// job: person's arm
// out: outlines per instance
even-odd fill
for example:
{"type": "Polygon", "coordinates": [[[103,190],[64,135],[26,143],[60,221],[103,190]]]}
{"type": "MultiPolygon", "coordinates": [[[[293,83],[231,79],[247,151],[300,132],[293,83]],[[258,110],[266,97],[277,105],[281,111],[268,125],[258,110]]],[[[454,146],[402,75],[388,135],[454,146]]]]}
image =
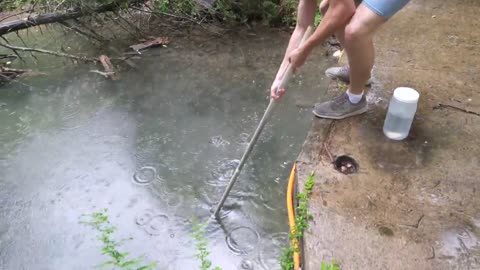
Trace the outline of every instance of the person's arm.
{"type": "Polygon", "coordinates": [[[289,57],[289,60],[293,67],[295,69],[303,65],[307,57],[315,47],[319,45],[338,30],[344,28],[348,23],[355,12],[355,5],[353,0],[328,0],[328,10],[315,31],[306,41],[303,45],[292,51],[289,57]]]}
{"type": "Polygon", "coordinates": [[[331,36],[338,30],[345,27],[348,22],[349,22],[355,11],[355,6],[354,1],[350,0],[328,0],[328,10],[315,31],[310,38],[306,41],[302,47],[306,49],[304,50],[310,51],[317,46],[324,42],[327,38],[331,36]]]}
{"type": "Polygon", "coordinates": [[[300,0],[298,5],[297,12],[297,23],[295,28],[291,36],[285,53],[280,66],[278,70],[274,81],[271,87],[271,91],[272,97],[277,98],[282,94],[281,91],[277,94],[277,90],[282,90],[284,89],[277,89],[281,80],[283,74],[284,74],[289,63],[289,56],[293,50],[297,49],[303,36],[309,26],[313,24],[316,10],[317,6],[316,0],[300,0]]]}

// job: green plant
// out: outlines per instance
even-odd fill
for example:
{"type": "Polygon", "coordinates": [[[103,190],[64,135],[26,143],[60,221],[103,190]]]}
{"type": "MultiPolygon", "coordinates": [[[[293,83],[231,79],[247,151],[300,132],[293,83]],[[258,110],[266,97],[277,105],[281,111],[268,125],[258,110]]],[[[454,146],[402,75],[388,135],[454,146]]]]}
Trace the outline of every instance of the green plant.
{"type": "Polygon", "coordinates": [[[287,25],[293,26],[296,24],[297,20],[297,12],[298,0],[283,0],[285,1],[281,1],[281,11],[280,15],[282,18],[282,22],[287,25]]]}
{"type": "MultiPolygon", "coordinates": [[[[206,226],[207,226],[207,223],[203,224],[199,224],[197,220],[195,219],[193,223],[193,231],[190,235],[191,237],[197,241],[196,246],[197,252],[196,256],[200,261],[200,269],[203,270],[210,270],[211,265],[212,267],[212,262],[208,259],[208,255],[211,253],[207,250],[207,241],[204,235],[206,226]]],[[[221,268],[217,266],[212,269],[214,270],[221,270],[221,268]]]]}
{"type": "Polygon", "coordinates": [[[193,17],[198,17],[200,12],[196,3],[194,0],[153,0],[152,3],[155,9],[160,12],[176,14],[185,15],[193,17]]]}
{"type": "Polygon", "coordinates": [[[334,260],[333,259],[331,263],[326,263],[322,262],[321,265],[321,266],[320,270],[340,270],[340,266],[339,263],[334,260]]]}
{"type": "Polygon", "coordinates": [[[320,21],[321,21],[323,17],[319,10],[317,10],[315,15],[314,24],[316,28],[320,23],[320,21]]]}
{"type": "Polygon", "coordinates": [[[117,249],[120,246],[128,240],[132,240],[132,238],[123,239],[119,241],[114,240],[113,235],[117,228],[111,224],[108,218],[107,211],[105,208],[104,210],[88,215],[83,215],[83,217],[87,219],[79,221],[97,230],[99,233],[98,239],[103,243],[102,254],[110,257],[109,260],[97,266],[98,268],[113,267],[123,270],[147,270],[154,269],[157,263],[153,263],[142,265],[140,265],[144,256],[140,256],[134,259],[128,259],[129,252],[122,252],[117,249]]]}
{"type": "MultiPolygon", "coordinates": [[[[289,239],[291,240],[295,239],[299,242],[303,234],[303,233],[309,226],[309,221],[313,218],[308,209],[308,202],[312,193],[315,180],[313,171],[306,180],[304,186],[304,192],[298,193],[296,197],[298,200],[298,206],[296,207],[295,224],[295,230],[289,234],[289,239]]],[[[280,257],[280,265],[282,270],[293,270],[294,268],[293,255],[295,252],[300,253],[299,249],[291,245],[289,247],[283,248],[280,257]]]]}

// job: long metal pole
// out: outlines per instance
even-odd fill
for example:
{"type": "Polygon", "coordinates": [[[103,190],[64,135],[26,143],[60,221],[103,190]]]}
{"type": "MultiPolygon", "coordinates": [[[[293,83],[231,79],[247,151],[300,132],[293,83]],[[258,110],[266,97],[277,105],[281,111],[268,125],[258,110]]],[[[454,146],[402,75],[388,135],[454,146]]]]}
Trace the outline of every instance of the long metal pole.
{"type": "MultiPolygon", "coordinates": [[[[248,146],[232,176],[226,189],[223,194],[221,199],[216,208],[214,212],[214,216],[217,217],[224,203],[235,183],[247,159],[259,137],[271,114],[277,104],[277,101],[271,98],[268,106],[261,120],[252,137],[248,146]]],[[[284,88],[286,84],[290,78],[292,74],[292,68],[289,63],[279,85],[279,89],[284,88]]],[[[313,27],[309,26],[304,35],[300,43],[301,46],[306,40],[313,32],[313,27]]]]}

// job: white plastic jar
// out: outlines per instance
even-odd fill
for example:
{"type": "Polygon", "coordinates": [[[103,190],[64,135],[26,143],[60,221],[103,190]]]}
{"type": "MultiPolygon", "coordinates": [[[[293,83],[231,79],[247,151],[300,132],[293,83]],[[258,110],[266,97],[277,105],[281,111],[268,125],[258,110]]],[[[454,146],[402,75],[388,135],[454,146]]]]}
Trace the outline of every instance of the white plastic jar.
{"type": "Polygon", "coordinates": [[[419,93],[415,90],[411,88],[405,87],[399,87],[394,90],[393,96],[391,99],[386,117],[384,124],[383,129],[384,134],[389,138],[395,140],[401,140],[405,139],[408,135],[416,112],[419,98],[419,93]]]}

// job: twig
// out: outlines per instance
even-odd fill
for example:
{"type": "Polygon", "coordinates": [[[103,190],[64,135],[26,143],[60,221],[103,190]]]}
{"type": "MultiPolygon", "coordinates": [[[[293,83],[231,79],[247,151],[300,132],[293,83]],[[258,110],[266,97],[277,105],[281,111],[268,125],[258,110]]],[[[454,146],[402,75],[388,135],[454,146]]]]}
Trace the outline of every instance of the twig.
{"type": "Polygon", "coordinates": [[[434,259],[436,258],[435,251],[434,247],[432,246],[431,245],[432,254],[433,255],[425,259],[429,260],[434,259]]]}
{"type": "Polygon", "coordinates": [[[143,31],[137,26],[132,23],[126,19],[117,11],[113,11],[114,15],[115,14],[128,25],[136,30],[137,37],[142,37],[143,35],[143,31]]]}
{"type": "MultiPolygon", "coordinates": [[[[25,63],[25,62],[24,60],[21,56],[16,50],[12,49],[16,56],[17,55],[21,61],[25,63]]],[[[2,39],[8,44],[9,42],[5,37],[1,36],[0,37],[2,39]]]]}
{"type": "MultiPolygon", "coordinates": [[[[25,42],[18,32],[19,31],[15,32],[17,36],[22,42],[24,46],[27,46],[25,42]]],[[[35,61],[35,62],[38,66],[38,59],[31,51],[30,53],[32,57],[35,61]]]]}
{"type": "Polygon", "coordinates": [[[86,32],[79,29],[78,27],[70,25],[69,23],[65,22],[58,22],[61,24],[66,28],[75,32],[78,34],[87,38],[87,40],[90,39],[96,40],[97,41],[103,43],[104,41],[98,38],[92,34],[90,34],[86,32]]]}
{"type": "Polygon", "coordinates": [[[439,104],[435,106],[434,105],[433,109],[448,109],[448,108],[452,109],[466,113],[471,114],[478,116],[480,116],[480,113],[479,113],[472,111],[457,107],[452,105],[446,104],[439,104]]]}
{"type": "Polygon", "coordinates": [[[221,35],[223,34],[213,31],[209,30],[208,28],[204,27],[202,23],[197,20],[194,19],[189,17],[181,16],[168,13],[165,12],[155,11],[150,7],[149,6],[145,6],[150,10],[143,10],[135,7],[131,7],[132,9],[147,13],[149,13],[155,15],[161,15],[178,19],[182,20],[186,20],[194,23],[198,25],[203,29],[208,32],[215,35],[221,35]]]}
{"type": "MultiPolygon", "coordinates": [[[[92,38],[97,39],[100,43],[105,43],[107,47],[115,53],[121,56],[121,52],[120,52],[114,47],[110,45],[109,44],[110,41],[99,34],[79,20],[75,21],[81,26],[88,30],[88,31],[92,33],[92,35],[89,34],[84,31],[82,31],[85,35],[92,36],[92,38]]],[[[126,58],[110,58],[113,60],[121,60],[123,61],[131,67],[135,69],[138,67],[133,62],[126,58]]],[[[78,27],[74,26],[73,27],[74,31],[76,31],[75,27],[76,28],[78,29],[78,27]]]]}
{"type": "Polygon", "coordinates": [[[30,20],[32,14],[39,1],[37,0],[38,1],[34,1],[34,3],[30,10],[29,14],[27,18],[27,20],[30,20]]]}
{"type": "MultiPolygon", "coordinates": [[[[122,23],[118,22],[117,25],[121,28],[125,30],[126,32],[130,34],[134,37],[136,36],[136,33],[131,31],[131,30],[124,26],[122,23]]],[[[104,15],[114,22],[115,20],[115,18],[114,18],[107,13],[104,14],[104,15]]]]}
{"type": "Polygon", "coordinates": [[[106,78],[115,74],[115,72],[104,72],[97,70],[90,70],[91,73],[96,73],[101,75],[105,77],[106,78]]]}
{"type": "Polygon", "coordinates": [[[23,11],[9,15],[4,17],[0,19],[0,23],[1,22],[10,18],[20,15],[24,13],[30,12],[32,10],[27,10],[23,11]]]}
{"type": "Polygon", "coordinates": [[[420,224],[420,223],[424,217],[426,215],[422,214],[418,220],[416,224],[412,225],[406,224],[399,224],[399,226],[403,226],[410,227],[418,229],[420,224]]]}
{"type": "Polygon", "coordinates": [[[13,50],[23,51],[28,52],[35,52],[47,54],[56,56],[69,58],[84,61],[88,61],[96,63],[99,60],[97,59],[84,56],[79,56],[52,51],[47,50],[43,49],[32,48],[22,47],[12,46],[12,45],[0,43],[0,46],[13,50]]]}
{"type": "Polygon", "coordinates": [[[332,163],[334,162],[334,159],[331,153],[328,148],[327,144],[325,142],[323,145],[325,150],[329,157],[332,163]]]}
{"type": "Polygon", "coordinates": [[[103,36],[99,34],[94,30],[89,27],[84,23],[81,20],[75,19],[75,22],[92,33],[94,35],[95,35],[98,40],[101,40],[105,42],[108,40],[103,37],[103,36]]]}

